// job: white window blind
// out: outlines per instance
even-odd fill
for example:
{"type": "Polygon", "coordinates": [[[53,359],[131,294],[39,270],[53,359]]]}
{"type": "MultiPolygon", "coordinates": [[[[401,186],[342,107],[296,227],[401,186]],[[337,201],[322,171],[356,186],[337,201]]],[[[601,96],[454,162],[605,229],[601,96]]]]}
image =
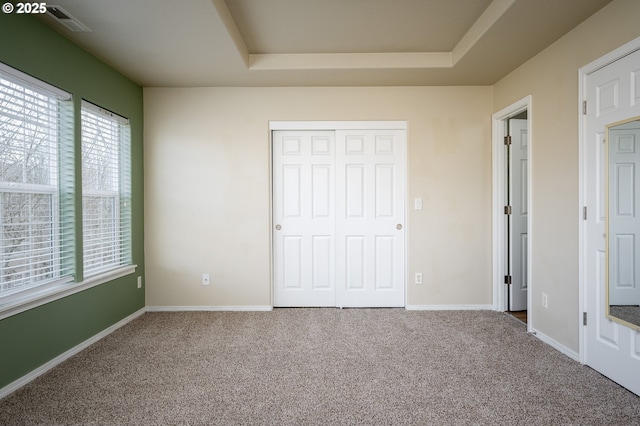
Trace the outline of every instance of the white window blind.
{"type": "Polygon", "coordinates": [[[63,192],[73,180],[72,107],[69,94],[0,63],[0,299],[18,296],[66,281],[71,281],[74,270],[74,253],[73,198],[63,192]]]}
{"type": "Polygon", "coordinates": [[[131,182],[130,159],[130,129],[128,120],[83,100],[81,114],[82,124],[82,173],[83,237],[83,258],[84,276],[88,277],[125,265],[131,264],[131,182]]]}

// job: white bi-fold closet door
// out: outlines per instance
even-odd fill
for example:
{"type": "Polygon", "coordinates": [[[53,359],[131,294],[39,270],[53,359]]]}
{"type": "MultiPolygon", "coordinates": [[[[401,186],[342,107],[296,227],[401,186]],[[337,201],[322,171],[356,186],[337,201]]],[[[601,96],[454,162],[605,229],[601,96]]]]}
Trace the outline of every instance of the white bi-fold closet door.
{"type": "Polygon", "coordinates": [[[406,130],[275,130],[273,134],[273,182],[274,306],[401,307],[405,305],[405,281],[404,176],[406,130]]]}

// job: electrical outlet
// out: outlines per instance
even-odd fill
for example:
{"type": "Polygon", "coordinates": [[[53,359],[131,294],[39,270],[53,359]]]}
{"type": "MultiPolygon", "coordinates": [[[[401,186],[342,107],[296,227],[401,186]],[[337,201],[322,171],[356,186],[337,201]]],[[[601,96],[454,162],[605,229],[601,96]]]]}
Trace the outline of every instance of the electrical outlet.
{"type": "Polygon", "coordinates": [[[415,273],[415,278],[414,280],[415,284],[419,285],[423,283],[423,278],[422,273],[415,273]]]}
{"type": "Polygon", "coordinates": [[[546,293],[542,293],[542,305],[544,308],[548,308],[548,297],[546,293]]]}
{"type": "Polygon", "coordinates": [[[143,277],[139,276],[137,278],[137,287],[138,289],[142,288],[142,278],[143,277]]]}
{"type": "Polygon", "coordinates": [[[210,275],[206,273],[202,274],[202,284],[203,286],[207,286],[210,285],[210,275]]]}

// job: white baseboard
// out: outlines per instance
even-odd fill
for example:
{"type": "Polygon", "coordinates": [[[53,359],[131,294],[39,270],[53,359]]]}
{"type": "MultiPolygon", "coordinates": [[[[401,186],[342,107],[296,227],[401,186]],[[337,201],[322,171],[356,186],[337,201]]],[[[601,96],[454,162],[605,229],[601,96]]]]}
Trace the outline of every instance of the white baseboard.
{"type": "Polygon", "coordinates": [[[146,312],[146,308],[142,308],[104,330],[63,353],[20,378],[0,389],[0,399],[15,391],[74,355],[115,331],[146,312]]]}
{"type": "Polygon", "coordinates": [[[209,311],[269,311],[273,310],[273,307],[268,305],[257,305],[253,306],[147,306],[146,308],[147,312],[166,312],[209,311]]]}
{"type": "Polygon", "coordinates": [[[578,353],[557,342],[557,341],[534,329],[529,332],[545,343],[551,346],[560,352],[576,361],[580,362],[580,357],[578,353]]]}
{"type": "Polygon", "coordinates": [[[407,305],[405,309],[408,310],[436,311],[445,310],[493,310],[493,305],[407,305]]]}

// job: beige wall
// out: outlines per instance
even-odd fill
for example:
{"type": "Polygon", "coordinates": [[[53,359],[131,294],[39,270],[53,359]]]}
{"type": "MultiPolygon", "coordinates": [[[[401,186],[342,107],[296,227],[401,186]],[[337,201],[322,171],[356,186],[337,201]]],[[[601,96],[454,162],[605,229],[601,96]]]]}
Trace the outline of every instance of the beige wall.
{"type": "Polygon", "coordinates": [[[488,87],[399,87],[395,88],[145,88],[145,199],[146,301],[148,306],[267,306],[271,304],[269,150],[268,121],[276,120],[406,120],[408,124],[408,277],[422,271],[425,284],[418,286],[409,281],[407,291],[408,305],[490,305],[492,301],[491,266],[491,137],[492,89],[488,87]],[[202,272],[211,273],[212,286],[200,286],[202,272]],[[413,200],[416,196],[424,199],[424,210],[413,210],[413,200]]]}
{"type": "Polygon", "coordinates": [[[580,208],[578,204],[579,168],[578,145],[578,69],[640,35],[640,2],[636,0],[618,0],[611,3],[550,47],[494,85],[494,113],[527,95],[532,95],[532,154],[531,163],[532,183],[532,265],[533,304],[534,328],[576,352],[579,348],[579,329],[578,236],[580,221],[580,208]],[[548,310],[541,307],[542,292],[548,294],[548,310]]]}

